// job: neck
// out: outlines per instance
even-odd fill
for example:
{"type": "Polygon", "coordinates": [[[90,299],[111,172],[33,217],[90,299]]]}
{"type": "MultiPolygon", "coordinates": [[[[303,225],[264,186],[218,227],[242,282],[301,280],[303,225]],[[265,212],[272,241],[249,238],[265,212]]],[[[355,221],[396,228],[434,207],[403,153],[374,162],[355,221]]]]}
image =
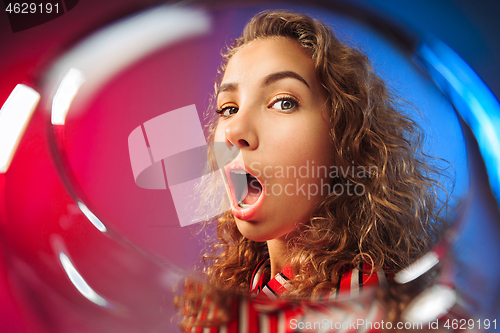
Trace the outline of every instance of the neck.
{"type": "Polygon", "coordinates": [[[286,239],[273,239],[267,241],[269,255],[270,259],[271,269],[271,279],[282,270],[285,265],[286,267],[287,250],[286,239]]]}

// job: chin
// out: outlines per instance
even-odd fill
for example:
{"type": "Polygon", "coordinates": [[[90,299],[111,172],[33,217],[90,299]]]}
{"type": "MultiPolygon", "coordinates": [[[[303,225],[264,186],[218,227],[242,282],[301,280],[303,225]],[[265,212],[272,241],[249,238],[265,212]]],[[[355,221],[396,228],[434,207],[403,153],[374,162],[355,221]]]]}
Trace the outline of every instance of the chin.
{"type": "Polygon", "coordinates": [[[267,235],[267,233],[258,230],[254,230],[258,228],[257,225],[256,227],[257,222],[249,221],[245,221],[235,218],[238,230],[244,237],[250,240],[257,242],[264,242],[268,240],[272,239],[272,236],[267,235]]]}
{"type": "Polygon", "coordinates": [[[278,230],[273,232],[269,230],[263,230],[257,226],[257,222],[249,221],[244,221],[236,219],[235,218],[239,232],[246,238],[253,241],[258,242],[264,242],[275,239],[280,239],[289,234],[295,230],[290,230],[284,234],[278,230]]]}

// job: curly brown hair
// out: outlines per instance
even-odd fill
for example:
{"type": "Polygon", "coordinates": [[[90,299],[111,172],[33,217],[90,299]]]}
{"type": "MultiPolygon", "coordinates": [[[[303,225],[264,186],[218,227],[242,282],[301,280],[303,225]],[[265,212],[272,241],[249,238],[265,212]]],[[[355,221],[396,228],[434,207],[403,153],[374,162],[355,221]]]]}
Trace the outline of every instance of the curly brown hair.
{"type": "MultiPolygon", "coordinates": [[[[445,223],[440,218],[437,190],[442,186],[438,182],[440,171],[422,151],[422,129],[402,111],[406,108],[392,97],[383,81],[374,72],[366,55],[340,41],[327,25],[306,15],[284,11],[266,11],[254,16],[244,29],[243,34],[223,53],[223,62],[219,72],[220,77],[214,86],[217,90],[228,62],[239,49],[253,40],[273,37],[288,38],[297,42],[310,53],[314,61],[318,78],[327,92],[330,109],[330,133],[334,148],[333,153],[340,166],[363,166],[368,170],[375,170],[367,177],[356,177],[351,174],[341,175],[338,181],[364,185],[364,195],[338,195],[332,192],[318,205],[311,218],[289,242],[289,262],[294,273],[293,288],[287,296],[316,297],[335,287],[343,271],[360,266],[361,261],[370,263],[373,271],[383,268],[396,272],[407,266],[423,255],[440,236],[445,223]]],[[[232,212],[228,211],[217,219],[217,238],[203,257],[205,265],[205,276],[210,286],[203,294],[212,294],[212,300],[225,291],[248,293],[251,276],[256,265],[267,256],[266,242],[256,242],[245,238],[238,230],[232,212]]],[[[210,130],[212,136],[216,127],[216,119],[212,119],[210,130]]]]}

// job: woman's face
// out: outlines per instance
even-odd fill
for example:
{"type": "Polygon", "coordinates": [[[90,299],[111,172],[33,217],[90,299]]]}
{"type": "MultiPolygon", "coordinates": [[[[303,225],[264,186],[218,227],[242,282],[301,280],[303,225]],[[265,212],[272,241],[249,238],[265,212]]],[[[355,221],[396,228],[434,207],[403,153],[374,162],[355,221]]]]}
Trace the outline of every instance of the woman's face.
{"type": "Polygon", "coordinates": [[[331,181],[328,177],[333,160],[333,148],[329,134],[329,110],[326,93],[317,78],[314,62],[306,50],[295,41],[284,38],[269,38],[255,40],[241,47],[229,61],[217,97],[217,104],[220,116],[216,130],[214,142],[222,142],[240,149],[238,157],[223,168],[228,183],[227,188],[238,229],[246,238],[256,241],[264,241],[284,238],[289,233],[308,221],[316,204],[329,193],[331,181]]]}

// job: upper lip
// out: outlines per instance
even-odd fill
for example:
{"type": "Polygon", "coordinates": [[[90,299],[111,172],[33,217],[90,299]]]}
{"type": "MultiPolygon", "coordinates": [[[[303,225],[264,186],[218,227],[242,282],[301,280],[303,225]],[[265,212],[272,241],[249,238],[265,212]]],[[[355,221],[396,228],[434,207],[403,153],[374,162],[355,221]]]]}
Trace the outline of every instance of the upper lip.
{"type": "Polygon", "coordinates": [[[231,171],[234,170],[243,170],[247,173],[252,175],[253,177],[257,178],[249,168],[243,163],[241,162],[235,161],[231,163],[230,163],[227,165],[225,167],[226,176],[228,176],[231,171]]]}

